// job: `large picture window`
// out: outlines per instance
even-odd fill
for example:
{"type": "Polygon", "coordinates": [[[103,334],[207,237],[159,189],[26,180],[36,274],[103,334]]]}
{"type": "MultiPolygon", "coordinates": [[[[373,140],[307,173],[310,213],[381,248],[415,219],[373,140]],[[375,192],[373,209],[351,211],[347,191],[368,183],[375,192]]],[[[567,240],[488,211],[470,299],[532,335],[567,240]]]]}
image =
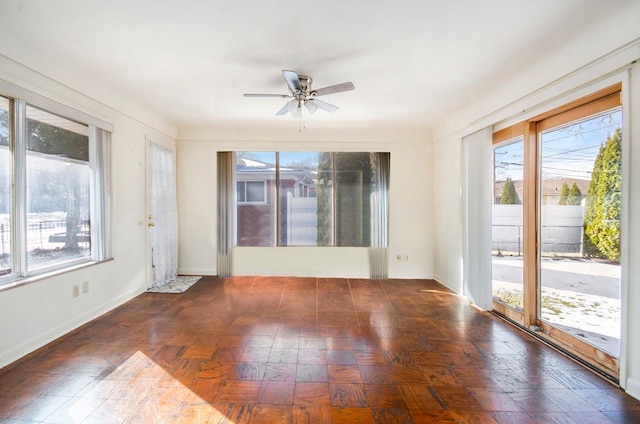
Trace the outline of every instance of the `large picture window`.
{"type": "Polygon", "coordinates": [[[386,217],[386,181],[389,161],[387,153],[351,152],[237,152],[235,156],[236,164],[236,245],[241,246],[380,246],[381,239],[386,241],[386,237],[380,237],[380,231],[386,231],[386,226],[380,224],[386,217]],[[257,187],[254,201],[249,200],[251,183],[257,187]],[[258,192],[262,193],[263,202],[258,202],[258,192]]]}
{"type": "Polygon", "coordinates": [[[94,260],[106,259],[109,255],[106,237],[107,154],[108,132],[98,128],[18,100],[0,96],[0,283],[6,283],[43,272],[57,270],[94,260]]]}

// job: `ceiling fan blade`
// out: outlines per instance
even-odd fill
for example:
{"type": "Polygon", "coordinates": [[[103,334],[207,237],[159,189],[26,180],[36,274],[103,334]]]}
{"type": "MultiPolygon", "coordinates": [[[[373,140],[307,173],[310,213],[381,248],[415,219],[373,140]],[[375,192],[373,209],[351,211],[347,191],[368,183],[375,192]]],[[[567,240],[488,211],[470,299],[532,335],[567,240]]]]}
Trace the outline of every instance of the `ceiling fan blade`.
{"type": "Polygon", "coordinates": [[[327,112],[331,113],[335,112],[340,109],[339,108],[339,107],[333,105],[317,99],[310,100],[311,101],[319,108],[327,112]]]}
{"type": "Polygon", "coordinates": [[[321,88],[316,90],[312,90],[314,95],[319,96],[336,93],[347,91],[354,90],[355,88],[352,82],[346,82],[344,83],[338,84],[326,87],[321,88]]]}
{"type": "Polygon", "coordinates": [[[283,75],[288,85],[292,92],[296,92],[300,90],[301,90],[301,84],[297,73],[293,71],[287,70],[283,70],[283,75]]]}
{"type": "Polygon", "coordinates": [[[289,95],[275,94],[249,94],[245,93],[243,97],[258,98],[272,97],[283,98],[287,98],[291,97],[289,95]]]}
{"type": "Polygon", "coordinates": [[[287,104],[285,104],[285,106],[279,110],[276,114],[276,116],[282,116],[287,114],[289,110],[287,104]]]}

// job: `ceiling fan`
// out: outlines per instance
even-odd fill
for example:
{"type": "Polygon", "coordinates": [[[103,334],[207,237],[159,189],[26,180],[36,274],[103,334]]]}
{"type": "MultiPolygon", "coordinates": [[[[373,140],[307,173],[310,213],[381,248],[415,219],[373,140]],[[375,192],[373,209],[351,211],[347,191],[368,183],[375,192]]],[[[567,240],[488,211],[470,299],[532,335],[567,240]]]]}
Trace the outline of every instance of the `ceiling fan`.
{"type": "Polygon", "coordinates": [[[275,116],[281,116],[290,113],[295,117],[302,117],[302,107],[304,106],[309,113],[314,113],[318,108],[326,111],[332,113],[338,110],[338,107],[318,99],[316,97],[347,91],[354,90],[354,86],[352,82],[347,82],[317,89],[312,89],[312,78],[305,75],[300,75],[293,71],[287,70],[283,70],[282,72],[290,92],[289,94],[244,94],[244,97],[277,97],[291,100],[286,103],[284,107],[277,112],[275,116]]]}

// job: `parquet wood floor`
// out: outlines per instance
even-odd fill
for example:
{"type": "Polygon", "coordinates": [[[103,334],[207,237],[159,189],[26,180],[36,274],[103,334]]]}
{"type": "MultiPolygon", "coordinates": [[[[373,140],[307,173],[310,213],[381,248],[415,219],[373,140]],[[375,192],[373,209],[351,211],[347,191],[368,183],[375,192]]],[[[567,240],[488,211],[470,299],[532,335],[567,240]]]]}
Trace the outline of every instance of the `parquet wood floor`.
{"type": "Polygon", "coordinates": [[[251,423],[623,423],[640,422],[640,403],[597,376],[488,313],[473,310],[467,302],[432,280],[370,280],[264,277],[237,277],[229,279],[205,277],[185,294],[143,294],[0,372],[0,421],[8,423],[251,423]]]}

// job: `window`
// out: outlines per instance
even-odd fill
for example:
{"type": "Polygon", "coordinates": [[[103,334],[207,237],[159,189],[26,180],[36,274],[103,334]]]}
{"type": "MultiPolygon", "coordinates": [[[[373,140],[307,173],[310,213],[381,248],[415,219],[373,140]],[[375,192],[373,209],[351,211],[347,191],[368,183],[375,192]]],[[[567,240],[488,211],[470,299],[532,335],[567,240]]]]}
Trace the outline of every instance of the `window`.
{"type": "Polygon", "coordinates": [[[106,259],[109,253],[106,237],[107,158],[107,145],[108,133],[104,130],[15,99],[0,97],[0,283],[5,283],[47,271],[57,270],[89,261],[106,259]]]}
{"type": "Polygon", "coordinates": [[[381,230],[386,236],[386,225],[381,224],[386,218],[386,196],[378,195],[386,190],[386,184],[382,181],[388,174],[388,154],[363,152],[347,153],[315,152],[236,152],[236,245],[241,246],[379,246],[381,238],[386,246],[386,237],[380,238],[381,230]],[[254,194],[250,194],[249,184],[259,182],[254,194]],[[256,176],[262,177],[258,182],[256,176]]]}
{"type": "Polygon", "coordinates": [[[265,181],[237,181],[237,199],[238,203],[266,203],[266,186],[265,181]]]}

